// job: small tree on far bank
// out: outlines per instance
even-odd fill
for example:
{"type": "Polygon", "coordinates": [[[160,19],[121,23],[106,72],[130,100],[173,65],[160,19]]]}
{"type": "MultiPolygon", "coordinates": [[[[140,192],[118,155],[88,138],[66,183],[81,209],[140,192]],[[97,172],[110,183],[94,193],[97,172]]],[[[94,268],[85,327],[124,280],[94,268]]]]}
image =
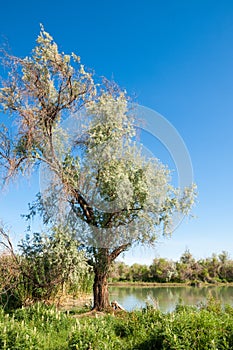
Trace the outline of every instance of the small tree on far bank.
{"type": "Polygon", "coordinates": [[[47,221],[57,222],[58,218],[76,230],[76,239],[86,248],[94,273],[94,309],[101,310],[107,308],[109,304],[107,281],[109,270],[112,263],[122,252],[137,244],[153,245],[160,233],[169,234],[174,213],[188,214],[194,200],[194,190],[192,186],[182,191],[171,186],[169,170],[155,158],[144,157],[141,149],[135,141],[134,116],[128,111],[126,94],[113,84],[95,84],[92,75],[86,72],[78,56],[60,53],[51,36],[42,29],[31,57],[21,59],[6,55],[6,62],[10,68],[9,79],[4,80],[0,93],[0,103],[4,111],[17,120],[14,138],[10,137],[5,125],[1,131],[0,158],[6,181],[20,173],[24,174],[40,164],[44,164],[49,184],[47,188],[48,195],[42,198],[43,214],[47,221]],[[67,133],[61,126],[63,121],[75,113],[74,122],[67,133]],[[70,64],[73,59],[77,69],[70,64]]]}

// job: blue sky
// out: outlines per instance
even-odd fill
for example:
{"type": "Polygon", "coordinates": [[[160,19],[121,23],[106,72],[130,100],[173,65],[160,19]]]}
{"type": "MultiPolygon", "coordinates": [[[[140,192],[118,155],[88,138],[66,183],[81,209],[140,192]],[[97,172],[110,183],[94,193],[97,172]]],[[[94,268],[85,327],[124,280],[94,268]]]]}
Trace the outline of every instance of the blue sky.
{"type": "MultiPolygon", "coordinates": [[[[187,247],[195,257],[206,257],[226,249],[233,258],[233,154],[233,25],[233,1],[184,0],[104,1],[44,1],[13,1],[1,3],[0,22],[0,36],[7,39],[14,54],[23,57],[30,54],[39,31],[39,23],[43,23],[47,31],[52,35],[62,51],[78,53],[85,65],[95,70],[96,74],[112,78],[141,104],[157,111],[170,121],[183,138],[191,156],[195,179],[199,192],[198,203],[193,212],[196,218],[191,220],[186,219],[169,240],[161,239],[154,249],[137,248],[124,256],[127,262],[150,263],[155,256],[177,259],[187,247]]],[[[32,201],[38,185],[38,179],[35,175],[30,181],[21,180],[18,184],[11,185],[7,191],[1,194],[0,203],[0,218],[11,227],[13,238],[22,237],[25,225],[19,214],[27,212],[27,203],[32,201]]]]}

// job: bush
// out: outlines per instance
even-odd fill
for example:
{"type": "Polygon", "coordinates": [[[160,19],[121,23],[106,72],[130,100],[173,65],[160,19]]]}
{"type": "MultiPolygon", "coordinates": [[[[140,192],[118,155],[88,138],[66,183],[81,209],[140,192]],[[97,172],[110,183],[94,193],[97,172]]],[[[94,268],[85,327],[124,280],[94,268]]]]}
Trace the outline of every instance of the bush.
{"type": "Polygon", "coordinates": [[[27,289],[28,297],[33,300],[39,300],[48,299],[55,296],[61,290],[72,288],[78,289],[79,283],[88,272],[88,266],[83,253],[79,251],[79,244],[71,235],[67,228],[61,227],[54,227],[50,236],[42,235],[38,233],[34,233],[31,239],[28,235],[26,238],[20,245],[21,257],[21,269],[24,281],[25,288],[27,289]]]}
{"type": "Polygon", "coordinates": [[[6,307],[7,310],[14,309],[38,301],[47,301],[56,298],[58,294],[70,293],[75,294],[90,291],[92,283],[92,276],[91,269],[88,265],[83,252],[80,251],[78,242],[65,227],[54,227],[50,235],[45,235],[38,233],[34,233],[31,238],[28,234],[25,240],[23,240],[19,246],[19,252],[16,256],[8,238],[9,247],[8,252],[0,255],[0,301],[1,305],[6,307]]]}

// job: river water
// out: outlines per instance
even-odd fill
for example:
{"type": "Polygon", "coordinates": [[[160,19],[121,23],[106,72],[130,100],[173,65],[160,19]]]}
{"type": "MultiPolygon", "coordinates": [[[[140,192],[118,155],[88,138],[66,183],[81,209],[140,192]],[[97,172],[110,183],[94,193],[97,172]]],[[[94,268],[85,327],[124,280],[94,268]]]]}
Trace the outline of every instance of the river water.
{"type": "Polygon", "coordinates": [[[155,301],[162,312],[168,312],[174,310],[176,305],[182,300],[183,304],[188,305],[197,305],[201,303],[205,303],[208,297],[212,296],[220,300],[224,306],[225,303],[233,306],[233,286],[220,286],[192,287],[150,287],[132,286],[128,287],[120,286],[109,286],[110,299],[111,301],[115,300],[127,310],[130,311],[144,307],[145,307],[147,302],[151,303],[155,301]]]}

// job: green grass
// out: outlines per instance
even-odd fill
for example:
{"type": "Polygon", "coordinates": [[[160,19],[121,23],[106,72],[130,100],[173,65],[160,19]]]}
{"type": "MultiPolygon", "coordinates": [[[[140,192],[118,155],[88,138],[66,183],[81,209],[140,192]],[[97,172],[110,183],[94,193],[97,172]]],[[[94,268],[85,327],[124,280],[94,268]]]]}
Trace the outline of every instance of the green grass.
{"type": "Polygon", "coordinates": [[[114,316],[109,314],[103,316],[75,318],[74,315],[65,312],[57,311],[54,307],[50,307],[39,304],[26,308],[15,310],[11,315],[0,310],[0,349],[20,349],[24,350],[31,349],[62,350],[71,349],[90,350],[119,349],[132,350],[169,349],[180,350],[193,349],[197,350],[214,349],[233,349],[233,308],[229,306],[222,310],[220,304],[214,300],[210,300],[206,306],[192,307],[178,305],[173,313],[164,314],[157,310],[149,309],[127,313],[120,313],[114,316]]]}
{"type": "Polygon", "coordinates": [[[0,349],[23,349],[27,350],[32,349],[44,349],[48,350],[57,349],[67,349],[67,339],[74,328],[75,324],[75,320],[63,313],[58,311],[53,307],[45,306],[41,304],[37,304],[27,308],[18,309],[10,315],[1,311],[0,318],[0,349]]]}

